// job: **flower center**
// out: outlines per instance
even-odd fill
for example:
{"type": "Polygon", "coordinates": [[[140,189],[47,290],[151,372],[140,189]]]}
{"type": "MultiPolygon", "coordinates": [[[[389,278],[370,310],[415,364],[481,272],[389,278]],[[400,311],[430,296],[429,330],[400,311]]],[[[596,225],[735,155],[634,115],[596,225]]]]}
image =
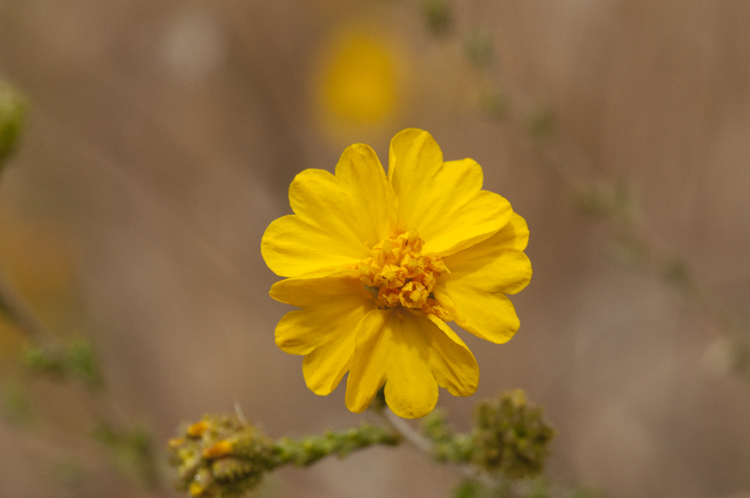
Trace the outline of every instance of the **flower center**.
{"type": "Polygon", "coordinates": [[[358,265],[361,280],[368,292],[367,296],[376,301],[380,309],[388,309],[400,306],[421,311],[426,314],[433,314],[445,321],[453,320],[447,310],[434,299],[433,290],[438,276],[449,271],[439,255],[425,255],[420,252],[425,242],[414,232],[395,233],[372,248],[372,257],[361,261],[358,265]]]}

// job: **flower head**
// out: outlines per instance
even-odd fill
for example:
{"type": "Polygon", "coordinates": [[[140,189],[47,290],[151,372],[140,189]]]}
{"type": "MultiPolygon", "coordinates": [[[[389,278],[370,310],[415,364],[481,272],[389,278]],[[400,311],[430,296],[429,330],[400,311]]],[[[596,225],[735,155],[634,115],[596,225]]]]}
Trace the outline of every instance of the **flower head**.
{"type": "Polygon", "coordinates": [[[348,20],[328,33],[315,58],[311,82],[313,111],[320,128],[328,138],[336,142],[346,140],[353,135],[378,134],[386,129],[403,111],[408,101],[406,95],[409,86],[408,55],[403,46],[389,32],[378,25],[356,20],[348,20]]]}
{"type": "Polygon", "coordinates": [[[384,384],[386,402],[397,415],[407,418],[423,417],[436,406],[439,385],[456,396],[470,396],[477,388],[479,372],[475,357],[447,323],[451,321],[481,338],[498,344],[508,341],[520,327],[514,308],[507,296],[523,289],[531,278],[531,266],[524,252],[529,237],[526,223],[500,195],[482,190],[482,168],[472,159],[444,162],[441,150],[428,132],[409,128],[397,134],[391,142],[387,176],[372,148],[358,143],[344,150],[333,175],[323,170],[308,169],[297,175],[290,188],[290,204],[295,214],[276,219],[264,233],[261,250],[266,263],[277,274],[288,278],[274,284],[270,292],[273,299],[302,308],[286,314],[276,327],[276,343],[285,352],[304,355],[303,372],[308,387],[317,394],[328,395],[348,372],[346,404],[354,413],[364,411],[384,384]]]}

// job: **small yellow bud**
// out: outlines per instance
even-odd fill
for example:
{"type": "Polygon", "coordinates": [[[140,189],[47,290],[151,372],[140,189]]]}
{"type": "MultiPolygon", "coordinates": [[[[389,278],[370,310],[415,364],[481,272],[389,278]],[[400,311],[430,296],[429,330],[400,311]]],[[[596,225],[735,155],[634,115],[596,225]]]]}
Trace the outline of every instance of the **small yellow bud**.
{"type": "Polygon", "coordinates": [[[209,427],[207,421],[200,421],[188,427],[187,431],[187,435],[191,437],[198,438],[202,436],[209,427]]]}
{"type": "Polygon", "coordinates": [[[184,444],[185,440],[186,439],[179,437],[181,438],[174,438],[169,440],[168,443],[168,447],[171,449],[175,449],[179,447],[184,444]]]}
{"type": "Polygon", "coordinates": [[[229,440],[224,440],[218,442],[211,446],[205,449],[202,454],[204,458],[209,459],[213,459],[222,457],[231,454],[233,449],[233,445],[229,440]]]}
{"type": "Polygon", "coordinates": [[[205,489],[201,484],[197,482],[194,482],[190,484],[189,488],[189,492],[191,496],[197,497],[202,495],[205,490],[205,489]]]}

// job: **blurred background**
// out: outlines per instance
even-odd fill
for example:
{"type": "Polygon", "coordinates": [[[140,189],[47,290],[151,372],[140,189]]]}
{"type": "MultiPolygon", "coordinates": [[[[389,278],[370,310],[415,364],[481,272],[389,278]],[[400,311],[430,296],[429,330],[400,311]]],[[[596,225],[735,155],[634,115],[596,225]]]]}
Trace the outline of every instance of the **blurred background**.
{"type": "MultiPolygon", "coordinates": [[[[284,354],[272,341],[275,324],[289,308],[267,297],[276,276],[263,263],[259,249],[263,229],[274,219],[290,212],[286,190],[294,175],[307,168],[333,169],[342,150],[355,141],[371,144],[385,164],[390,138],[406,126],[432,132],[447,159],[474,158],[484,167],[486,189],[501,193],[530,224],[529,254],[535,270],[531,285],[513,299],[523,325],[511,343],[495,347],[464,333],[483,374],[476,396],[456,399],[443,390],[439,402],[459,429],[466,430],[475,401],[518,386],[543,406],[558,432],[547,473],[555,482],[587,484],[617,497],[740,497],[750,486],[750,378],[736,373],[721,313],[686,299],[680,276],[622,264],[633,256],[617,245],[618,233],[633,229],[653,250],[676,257],[721,310],[750,311],[750,3],[743,1],[660,0],[646,1],[463,0],[454,3],[414,0],[94,1],[0,0],[0,76],[27,95],[30,113],[19,150],[0,181],[0,271],[56,335],[90,338],[100,358],[117,414],[151,429],[159,452],[180,423],[238,406],[272,436],[299,435],[356,424],[363,417],[346,411],[343,385],[329,397],[318,397],[304,386],[300,357],[284,354]],[[571,185],[627,185],[627,220],[571,202],[571,185]]],[[[165,491],[149,491],[118,470],[119,462],[86,437],[95,418],[82,388],[49,380],[28,381],[16,368],[24,340],[16,326],[0,320],[0,373],[7,413],[0,423],[0,497],[176,496],[166,478],[165,491]]],[[[287,469],[270,476],[263,497],[446,497],[459,476],[405,447],[369,450],[340,461],[330,459],[308,469],[287,469]]]]}

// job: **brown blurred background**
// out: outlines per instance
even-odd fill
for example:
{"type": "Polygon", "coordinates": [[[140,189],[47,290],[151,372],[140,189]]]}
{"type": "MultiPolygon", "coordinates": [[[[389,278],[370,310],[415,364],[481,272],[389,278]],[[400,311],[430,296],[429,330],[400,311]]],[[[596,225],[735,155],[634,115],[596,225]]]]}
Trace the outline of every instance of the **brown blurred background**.
{"type": "MultiPolygon", "coordinates": [[[[104,1],[0,0],[0,75],[28,94],[31,108],[22,147],[0,183],[0,268],[33,304],[48,326],[63,335],[85,334],[97,345],[115,400],[125,414],[152,427],[159,445],[173,435],[178,423],[239,406],[274,437],[345,427],[362,419],[345,409],[342,386],[329,397],[318,397],[304,387],[300,357],[285,354],[273,344],[274,325],[288,309],[267,296],[275,277],[260,258],[259,241],[268,222],[290,211],[286,194],[291,178],[306,167],[332,169],[345,145],[368,142],[386,162],[389,137],[409,125],[430,130],[449,160],[472,156],[485,168],[485,188],[503,194],[531,226],[529,253],[535,272],[531,285],[514,299],[523,326],[512,342],[498,347],[463,335],[479,361],[483,380],[474,398],[454,398],[442,390],[439,403],[463,430],[476,400],[522,386],[559,430],[548,474],[557,481],[598,486],[616,497],[737,497],[750,486],[750,382],[721,372],[711,352],[719,333],[712,322],[689,308],[659,278],[623,270],[607,255],[608,226],[580,214],[516,128],[483,117],[474,104],[477,88],[490,81],[554,108],[559,139],[580,151],[592,166],[575,174],[630,184],[639,196],[641,220],[656,245],[683,254],[695,272],[724,303],[741,311],[750,310],[750,3],[744,0],[575,1],[519,0],[455,2],[452,32],[437,39],[428,33],[418,0],[104,1]],[[476,28],[491,34],[497,59],[487,78],[472,70],[461,54],[462,37],[476,28]]],[[[153,496],[114,472],[93,446],[78,448],[67,440],[87,429],[78,393],[63,385],[34,386],[34,403],[44,421],[35,432],[0,423],[0,497],[153,496]],[[57,479],[68,459],[85,470],[81,479],[57,479]]],[[[287,469],[270,478],[264,497],[442,497],[458,478],[450,469],[433,465],[406,447],[365,451],[342,462],[332,459],[305,470],[287,469]]],[[[21,341],[8,329],[0,342],[2,361],[9,364],[21,341]]]]}

